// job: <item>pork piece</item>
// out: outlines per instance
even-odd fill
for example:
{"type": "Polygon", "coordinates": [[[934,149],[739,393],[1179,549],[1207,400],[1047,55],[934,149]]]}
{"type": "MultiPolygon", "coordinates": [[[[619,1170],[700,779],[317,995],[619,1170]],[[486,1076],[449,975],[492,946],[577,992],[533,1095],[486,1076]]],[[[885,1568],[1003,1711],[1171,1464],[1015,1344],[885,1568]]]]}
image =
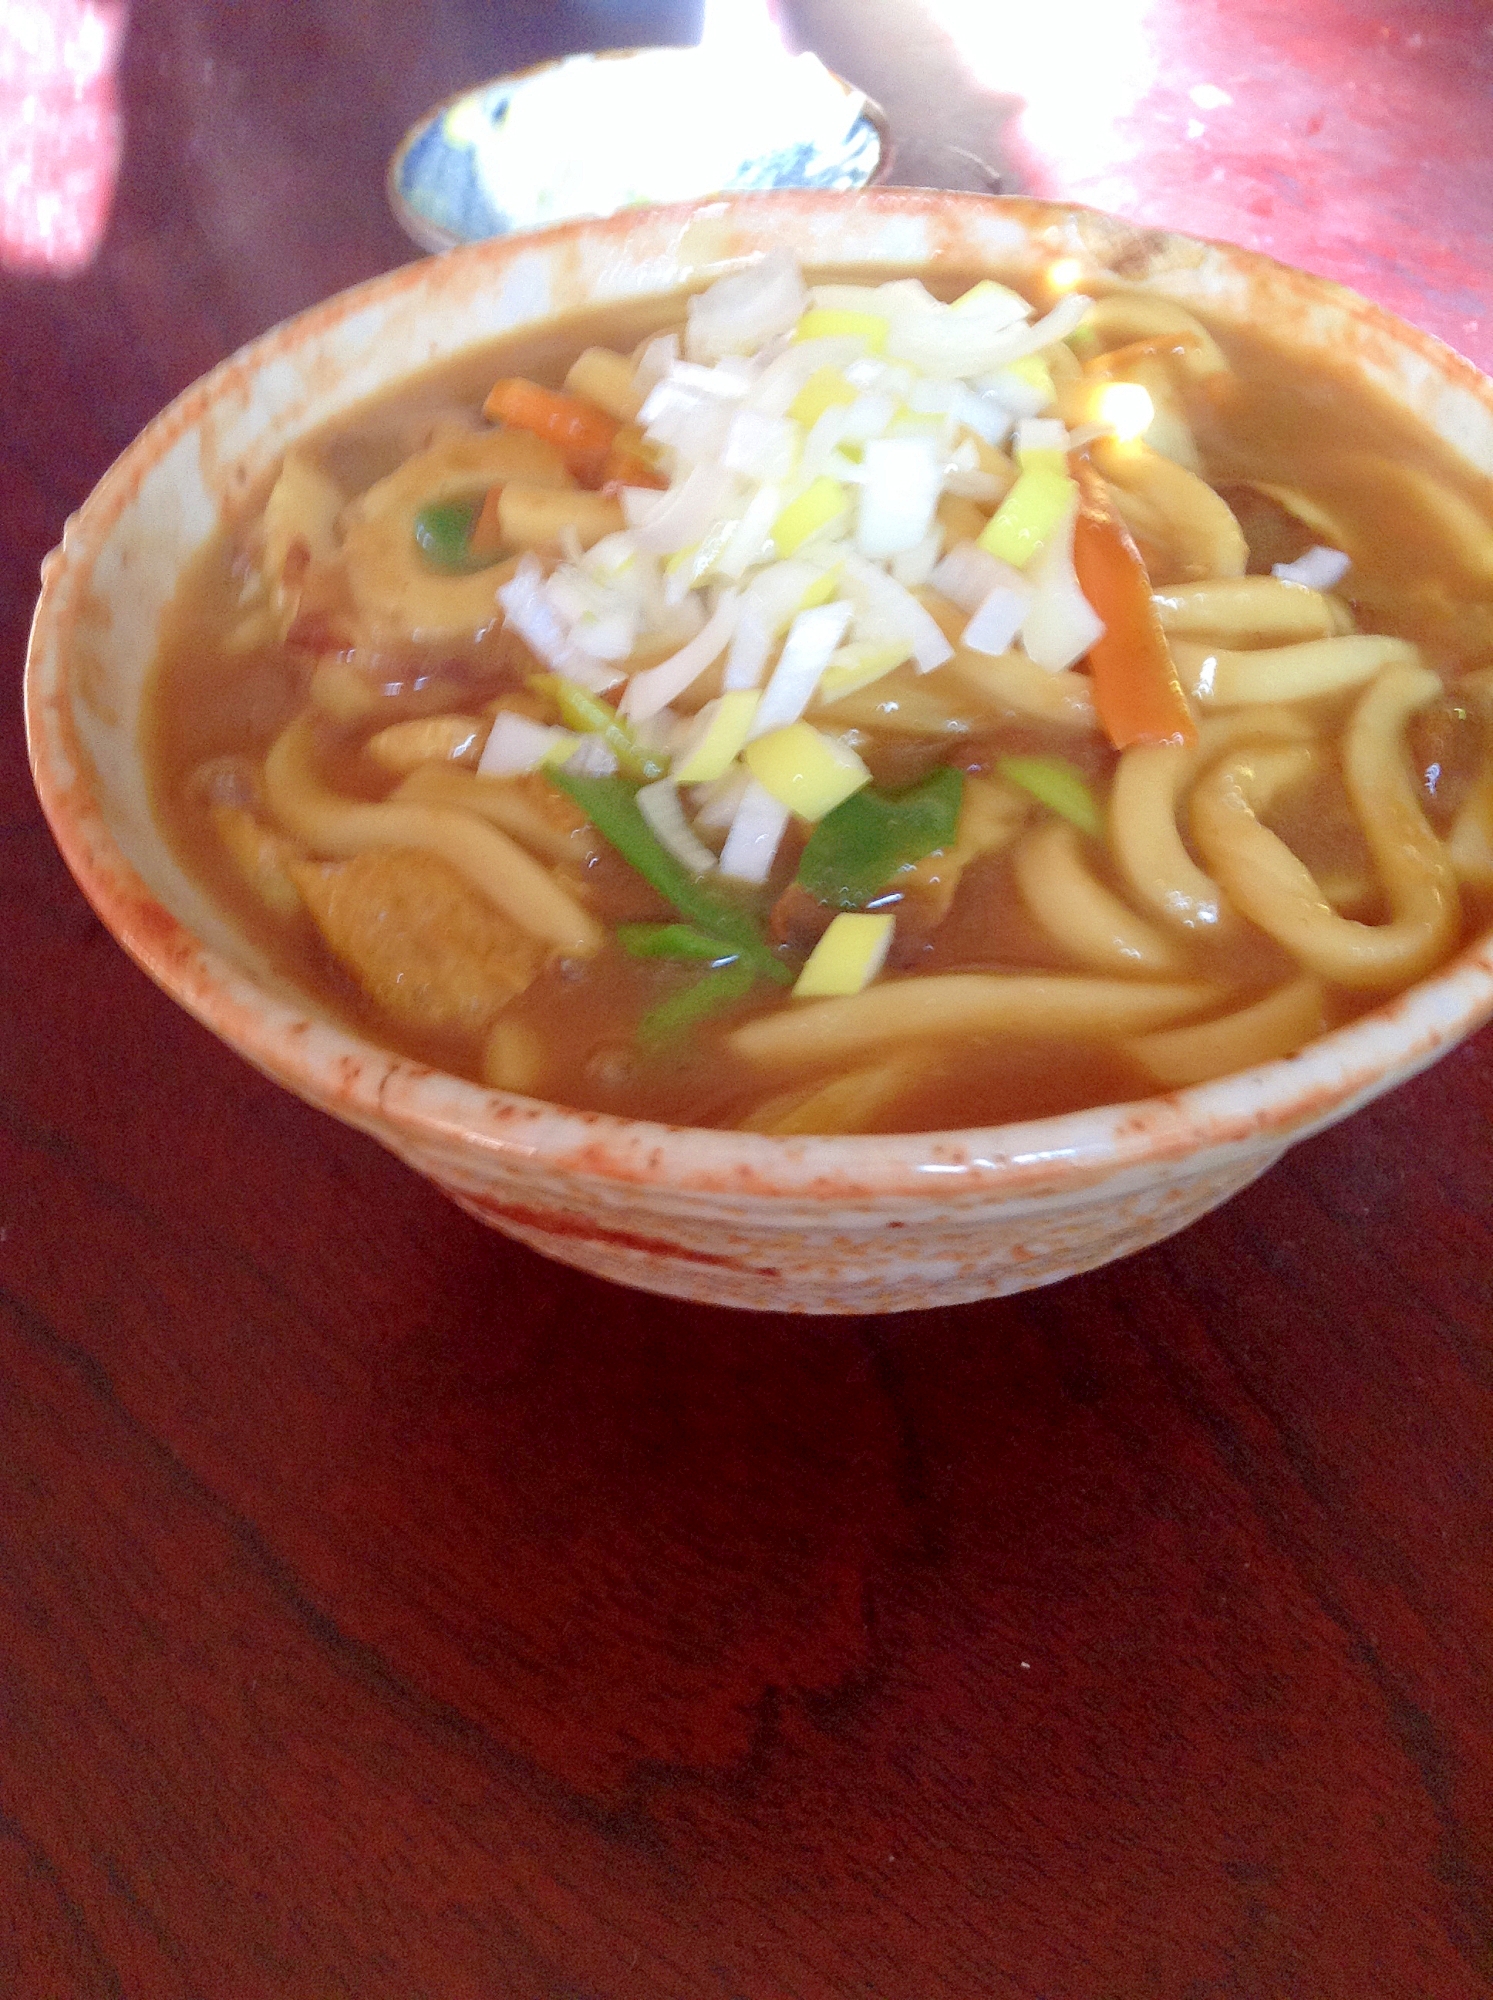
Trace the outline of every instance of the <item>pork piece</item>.
{"type": "Polygon", "coordinates": [[[837,913],[832,907],[821,902],[795,881],[786,887],[773,904],[769,919],[769,934],[774,944],[787,946],[807,957],[828,928],[837,913]]]}
{"type": "Polygon", "coordinates": [[[503,1007],[530,984],[542,965],[545,948],[491,906],[445,861],[417,850],[380,848],[339,863],[300,862],[289,869],[327,946],[372,1000],[401,1023],[422,1030],[476,1035],[488,1030],[503,1007]]]}

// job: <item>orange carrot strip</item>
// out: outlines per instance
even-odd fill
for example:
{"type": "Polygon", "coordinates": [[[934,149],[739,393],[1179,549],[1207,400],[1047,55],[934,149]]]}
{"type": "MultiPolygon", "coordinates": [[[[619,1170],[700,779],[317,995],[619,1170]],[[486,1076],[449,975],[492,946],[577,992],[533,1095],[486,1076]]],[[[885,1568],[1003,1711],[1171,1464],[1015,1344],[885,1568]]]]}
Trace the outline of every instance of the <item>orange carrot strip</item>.
{"type": "Polygon", "coordinates": [[[1113,508],[1099,473],[1083,458],[1072,462],[1081,497],[1074,538],[1074,562],[1081,590],[1106,628],[1088,654],[1096,709],[1113,746],[1122,750],[1134,744],[1175,744],[1187,747],[1196,742],[1196,724],[1152,602],[1150,580],[1137,547],[1113,508]]]}
{"type": "Polygon", "coordinates": [[[496,382],[484,405],[484,416],[543,436],[559,450],[569,469],[585,482],[595,485],[620,427],[617,420],[579,398],[542,387],[522,378],[507,378],[496,382]]]}
{"type": "Polygon", "coordinates": [[[502,489],[501,485],[495,485],[487,491],[481,508],[472,525],[468,538],[468,549],[473,555],[501,554],[503,546],[503,539],[500,525],[499,504],[502,489]]]}

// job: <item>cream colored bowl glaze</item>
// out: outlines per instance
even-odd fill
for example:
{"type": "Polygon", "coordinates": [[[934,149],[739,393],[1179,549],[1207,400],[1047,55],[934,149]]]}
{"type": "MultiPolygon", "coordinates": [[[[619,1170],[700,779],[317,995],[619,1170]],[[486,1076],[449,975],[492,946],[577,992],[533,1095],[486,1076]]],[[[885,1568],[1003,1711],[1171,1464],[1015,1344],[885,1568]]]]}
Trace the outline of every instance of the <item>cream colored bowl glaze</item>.
{"type": "Polygon", "coordinates": [[[921,191],[882,191],[855,197],[803,194],[714,200],[691,209],[652,209],[482,245],[395,271],[274,330],[193,387],[147,429],[102,481],[47,562],[27,666],[27,715],[37,788],[65,858],[102,920],[159,985],[259,1068],[313,1104],[372,1134],[482,1220],[555,1257],[628,1284],[724,1305],[817,1312],[891,1311],[960,1302],[1040,1285],[1134,1251],[1182,1227],[1264,1172],[1286,1148],[1413,1074],[1493,1013],[1493,937],[1482,938],[1439,975],[1290,1060],[1144,1102],[999,1128],[890,1137],[790,1139],[668,1127],[567,1111],[430,1072],[352,1035],[274,972],[177,863],[151,816],[138,743],[142,695],[165,607],[188,560],[298,433],[463,347],[586,305],[674,291],[779,243],[820,269],[874,265],[916,272],[939,260],[1021,281],[1060,255],[1232,320],[1267,321],[1311,352],[1355,355],[1364,371],[1486,473],[1493,473],[1493,386],[1447,349],[1340,289],[1233,249],[1135,229],[1085,210],[921,191]]]}

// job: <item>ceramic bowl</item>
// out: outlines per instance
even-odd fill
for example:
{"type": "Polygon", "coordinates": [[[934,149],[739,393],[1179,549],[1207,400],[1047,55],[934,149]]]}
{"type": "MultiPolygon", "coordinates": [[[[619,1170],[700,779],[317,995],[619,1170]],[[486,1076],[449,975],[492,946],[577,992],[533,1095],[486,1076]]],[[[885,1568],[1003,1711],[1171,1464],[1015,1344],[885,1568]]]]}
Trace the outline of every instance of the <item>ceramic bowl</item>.
{"type": "Polygon", "coordinates": [[[415,370],[471,344],[588,304],[671,292],[784,242],[819,270],[876,265],[911,274],[937,263],[1029,280],[1063,256],[1094,278],[1118,276],[1229,320],[1265,321],[1311,354],[1344,355],[1485,473],[1493,473],[1493,385],[1435,341],[1335,287],[1237,250],[1133,228],[1090,212],[1022,201],[892,190],[844,199],[821,194],[730,198],[685,209],[653,208],[482,245],[397,271],[337,298],[263,337],[191,389],[149,427],[104,478],[47,561],[27,667],[28,727],[39,794],[66,859],[104,923],[162,987],[251,1062],[311,1103],[372,1134],[482,1220],[555,1257],[625,1283],[723,1305],[816,1312],[886,1311],[948,1304],[1040,1285],[1123,1255],[1176,1231],[1264,1172],[1286,1148],[1415,1073],[1493,1013],[1493,936],[1481,938],[1433,978],[1286,1061],[1141,1102],[997,1128],[884,1137],[785,1138],[685,1129],[568,1111],[434,1073],[356,1037],[275,973],[175,860],[152,816],[139,752],[141,699],[165,608],[187,563],[239,497],[267,476],[290,439],[415,370]]]}
{"type": "Polygon", "coordinates": [[[810,56],[765,55],[733,60],[703,48],[651,48],[573,55],[467,89],[442,102],[410,128],[390,161],[385,187],[394,217],[417,244],[433,253],[498,236],[651,202],[700,198],[714,193],[799,189],[857,191],[885,177],[892,153],[884,116],[877,105],[810,56]]]}

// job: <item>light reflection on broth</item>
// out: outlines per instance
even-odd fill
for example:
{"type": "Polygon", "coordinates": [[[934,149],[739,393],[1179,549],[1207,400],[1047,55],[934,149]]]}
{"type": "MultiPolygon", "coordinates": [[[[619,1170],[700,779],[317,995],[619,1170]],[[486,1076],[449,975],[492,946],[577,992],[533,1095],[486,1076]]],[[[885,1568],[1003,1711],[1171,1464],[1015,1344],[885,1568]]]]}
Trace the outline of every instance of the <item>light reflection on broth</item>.
{"type": "MultiPolygon", "coordinates": [[[[1172,654],[1201,728],[1195,745],[1114,747],[1096,719],[1085,664],[1046,674],[1016,649],[995,657],[956,645],[970,614],[924,582],[920,599],[958,650],[930,674],[902,664],[807,712],[817,736],[850,747],[871,774],[865,799],[894,802],[947,766],[962,774],[956,834],[832,904],[798,879],[811,826],[792,818],[761,887],[709,892],[761,939],[698,1011],[689,996],[722,971],[661,931],[691,919],[633,869],[543,771],[497,779],[473,773],[498,710],[515,730],[576,725],[533,680],[546,666],[504,622],[441,628],[428,606],[488,602],[527,542],[546,571],[580,553],[571,534],[547,544],[523,528],[525,495],[578,521],[603,498],[529,446],[495,472],[462,473],[494,381],[514,377],[557,388],[585,349],[632,350],[681,311],[665,301],[581,317],[462,358],[383,397],[302,448],[268,508],[205,550],[169,615],[145,728],[158,814],[185,862],[290,976],[360,1032],[415,1059],[572,1106],[678,1122],[788,1132],[941,1129],[1120,1102],[1291,1050],[1425,974],[1486,918],[1493,877],[1493,539],[1489,493],[1447,450],[1341,368],[1301,362],[1258,333],[1133,330],[1120,307],[1051,356],[1055,416],[1077,428],[1103,382],[1143,383],[1167,453],[1098,440],[1091,465],[1147,564],[1172,654]],[[813,1002],[788,991],[837,909],[894,918],[886,969],[863,991],[813,1002]],[[411,518],[420,534],[464,534],[460,587],[426,593],[419,559],[401,553],[411,518]],[[1272,581],[1270,569],[1324,543],[1352,557],[1348,575],[1328,594],[1272,581]],[[473,508],[485,486],[509,496],[487,568],[472,566],[473,508]],[[400,471],[423,454],[450,476],[413,515],[396,507],[400,471]],[[1280,656],[1282,688],[1256,701],[1270,655],[1280,656]]],[[[1019,468],[982,447],[979,475],[938,503],[944,552],[981,534],[1019,468]]],[[[693,715],[722,693],[719,664],[671,699],[674,755],[693,715]]],[[[718,854],[730,823],[685,787],[693,834],[718,854]]],[[[638,671],[688,642],[684,626],[624,663],[638,671]]],[[[640,725],[643,763],[662,773],[671,745],[640,725]]],[[[624,429],[610,449],[660,461],[624,429]]],[[[955,298],[970,280],[944,273],[937,294],[955,298]]]]}

